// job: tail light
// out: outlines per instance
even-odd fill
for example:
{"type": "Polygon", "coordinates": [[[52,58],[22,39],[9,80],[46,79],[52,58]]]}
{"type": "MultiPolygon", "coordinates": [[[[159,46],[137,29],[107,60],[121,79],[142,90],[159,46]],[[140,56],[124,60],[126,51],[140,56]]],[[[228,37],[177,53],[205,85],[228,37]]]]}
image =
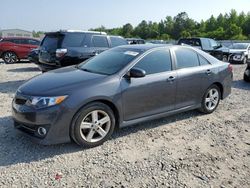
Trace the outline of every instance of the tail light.
{"type": "Polygon", "coordinates": [[[62,57],[67,53],[67,49],[57,49],[56,52],[56,57],[58,58],[62,57]]]}
{"type": "Polygon", "coordinates": [[[231,73],[233,71],[233,67],[230,63],[228,66],[228,69],[231,73]]]}

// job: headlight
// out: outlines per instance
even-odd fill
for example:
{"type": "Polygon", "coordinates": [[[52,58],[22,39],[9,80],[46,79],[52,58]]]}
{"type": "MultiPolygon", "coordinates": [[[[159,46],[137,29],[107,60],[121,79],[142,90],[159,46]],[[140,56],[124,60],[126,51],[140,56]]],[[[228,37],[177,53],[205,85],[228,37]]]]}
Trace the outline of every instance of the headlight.
{"type": "Polygon", "coordinates": [[[51,106],[59,104],[64,101],[67,97],[68,96],[59,96],[55,97],[32,97],[30,103],[30,105],[35,107],[38,108],[42,108],[51,106]]]}

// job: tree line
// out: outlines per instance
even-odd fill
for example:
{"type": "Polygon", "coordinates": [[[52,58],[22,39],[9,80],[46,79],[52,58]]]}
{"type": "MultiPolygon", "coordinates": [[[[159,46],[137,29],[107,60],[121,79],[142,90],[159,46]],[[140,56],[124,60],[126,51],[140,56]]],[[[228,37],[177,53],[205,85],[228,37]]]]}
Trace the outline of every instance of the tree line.
{"type": "Polygon", "coordinates": [[[144,20],[135,27],[134,27],[129,23],[117,28],[108,29],[103,26],[89,30],[102,31],[112,35],[120,35],[127,38],[132,37],[136,37],[144,39],[172,40],[171,39],[177,40],[182,37],[206,37],[213,38],[219,40],[245,40],[250,39],[250,11],[246,15],[244,12],[238,13],[233,9],[228,13],[218,15],[220,16],[215,17],[212,15],[209,19],[198,22],[190,18],[186,12],[182,12],[173,17],[169,16],[159,22],[146,21],[144,20]]]}

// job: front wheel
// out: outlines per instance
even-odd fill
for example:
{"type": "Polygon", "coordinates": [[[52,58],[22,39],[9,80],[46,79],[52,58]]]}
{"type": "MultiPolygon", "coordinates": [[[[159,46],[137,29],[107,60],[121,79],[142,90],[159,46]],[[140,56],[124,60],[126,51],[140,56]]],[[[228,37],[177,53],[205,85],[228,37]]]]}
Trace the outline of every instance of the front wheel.
{"type": "Polygon", "coordinates": [[[225,55],[223,55],[222,61],[224,62],[228,62],[228,57],[225,55]]]}
{"type": "Polygon", "coordinates": [[[250,82],[250,70],[248,69],[246,69],[244,73],[244,81],[249,82],[250,82]]]}
{"type": "Polygon", "coordinates": [[[213,85],[209,87],[205,93],[203,97],[201,106],[200,111],[204,113],[209,114],[216,110],[217,107],[220,101],[220,98],[221,94],[220,90],[217,85],[213,85]]]}
{"type": "Polygon", "coordinates": [[[6,64],[16,63],[18,60],[18,59],[17,55],[13,52],[5,52],[3,55],[3,59],[6,64]]]}
{"type": "Polygon", "coordinates": [[[71,129],[71,136],[76,143],[81,146],[90,147],[94,147],[99,145],[105,142],[112,134],[114,130],[115,124],[115,119],[114,114],[111,108],[108,106],[102,103],[97,102],[99,103],[92,103],[86,106],[81,110],[77,114],[74,119],[73,122],[71,129]]]}
{"type": "Polygon", "coordinates": [[[246,64],[247,60],[247,58],[245,56],[242,61],[242,64],[246,64]]]}

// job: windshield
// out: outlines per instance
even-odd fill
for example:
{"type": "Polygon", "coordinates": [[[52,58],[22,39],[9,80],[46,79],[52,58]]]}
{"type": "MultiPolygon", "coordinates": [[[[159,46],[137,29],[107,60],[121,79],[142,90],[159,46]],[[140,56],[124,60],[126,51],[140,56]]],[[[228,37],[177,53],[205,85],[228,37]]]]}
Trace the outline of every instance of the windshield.
{"type": "Polygon", "coordinates": [[[233,44],[228,47],[231,49],[247,49],[248,45],[249,44],[243,43],[236,43],[238,44],[233,44]]]}
{"type": "Polygon", "coordinates": [[[77,67],[85,71],[102,74],[109,75],[116,73],[126,66],[129,63],[141,54],[142,52],[138,50],[133,49],[117,48],[113,48],[115,49],[108,50],[81,64],[77,67]]]}

